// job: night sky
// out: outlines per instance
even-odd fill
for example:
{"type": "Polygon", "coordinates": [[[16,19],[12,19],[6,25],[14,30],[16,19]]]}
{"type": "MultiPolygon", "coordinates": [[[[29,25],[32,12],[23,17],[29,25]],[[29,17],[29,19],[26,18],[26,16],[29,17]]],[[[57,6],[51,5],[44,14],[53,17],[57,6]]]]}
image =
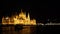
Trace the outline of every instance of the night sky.
{"type": "Polygon", "coordinates": [[[24,0],[26,1],[16,0],[18,1],[12,0],[4,0],[3,2],[2,0],[1,6],[0,7],[1,7],[0,11],[0,15],[1,17],[4,16],[12,16],[10,15],[17,13],[15,12],[19,13],[22,8],[23,12],[29,13],[28,12],[30,13],[30,17],[33,18],[34,18],[38,21],[36,22],[41,22],[45,23],[49,22],[48,19],[50,19],[50,21],[55,22],[59,22],[60,18],[59,20],[59,12],[57,12],[58,7],[57,9],[56,4],[52,3],[48,3],[50,2],[45,0],[46,1],[41,0],[43,1],[33,1],[29,0],[31,1],[24,0]]]}

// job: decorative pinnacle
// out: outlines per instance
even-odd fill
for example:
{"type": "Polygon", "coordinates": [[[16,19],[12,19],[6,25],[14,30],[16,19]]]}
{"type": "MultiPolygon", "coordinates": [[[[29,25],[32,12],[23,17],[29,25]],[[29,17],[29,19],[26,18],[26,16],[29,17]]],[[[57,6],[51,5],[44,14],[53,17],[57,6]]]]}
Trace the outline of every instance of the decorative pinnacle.
{"type": "Polygon", "coordinates": [[[22,13],[22,8],[21,11],[22,13]]]}

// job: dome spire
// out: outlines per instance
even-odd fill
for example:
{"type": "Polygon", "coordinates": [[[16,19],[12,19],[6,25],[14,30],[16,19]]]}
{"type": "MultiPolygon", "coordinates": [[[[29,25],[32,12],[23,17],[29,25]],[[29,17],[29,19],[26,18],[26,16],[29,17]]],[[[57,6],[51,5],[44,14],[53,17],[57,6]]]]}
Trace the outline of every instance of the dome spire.
{"type": "Polygon", "coordinates": [[[24,14],[22,8],[21,10],[21,14],[24,14]]]}
{"type": "Polygon", "coordinates": [[[24,12],[22,10],[21,8],[21,12],[24,12]]]}

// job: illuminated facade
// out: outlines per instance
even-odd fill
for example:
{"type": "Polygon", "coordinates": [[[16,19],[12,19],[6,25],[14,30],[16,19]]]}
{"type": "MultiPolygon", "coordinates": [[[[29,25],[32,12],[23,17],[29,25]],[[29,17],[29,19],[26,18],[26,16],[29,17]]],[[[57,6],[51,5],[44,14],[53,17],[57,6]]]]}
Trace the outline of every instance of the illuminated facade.
{"type": "Polygon", "coordinates": [[[19,24],[30,25],[36,25],[36,20],[35,19],[31,20],[30,17],[29,12],[26,18],[26,13],[23,13],[21,9],[21,13],[18,13],[20,14],[12,17],[3,17],[2,20],[2,24],[19,24]]]}

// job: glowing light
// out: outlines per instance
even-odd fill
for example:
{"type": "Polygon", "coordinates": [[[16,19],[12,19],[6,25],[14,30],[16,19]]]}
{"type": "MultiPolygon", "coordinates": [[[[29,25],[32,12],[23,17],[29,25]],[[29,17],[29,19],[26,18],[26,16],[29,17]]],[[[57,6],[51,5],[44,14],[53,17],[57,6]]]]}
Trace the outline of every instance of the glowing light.
{"type": "Polygon", "coordinates": [[[29,25],[36,25],[36,20],[35,19],[31,20],[30,21],[30,17],[29,12],[26,18],[26,13],[23,13],[21,9],[21,14],[20,12],[18,16],[16,15],[17,16],[13,16],[13,18],[10,18],[6,17],[6,19],[3,17],[2,20],[2,24],[6,23],[8,24],[14,24],[14,25],[18,24],[29,25]],[[6,21],[7,21],[9,22],[7,23],[6,21]],[[5,20],[7,19],[9,20],[5,20]],[[12,22],[13,22],[14,23],[12,23],[12,22]]]}
{"type": "Polygon", "coordinates": [[[9,17],[6,17],[6,19],[9,19],[9,17]]]}

